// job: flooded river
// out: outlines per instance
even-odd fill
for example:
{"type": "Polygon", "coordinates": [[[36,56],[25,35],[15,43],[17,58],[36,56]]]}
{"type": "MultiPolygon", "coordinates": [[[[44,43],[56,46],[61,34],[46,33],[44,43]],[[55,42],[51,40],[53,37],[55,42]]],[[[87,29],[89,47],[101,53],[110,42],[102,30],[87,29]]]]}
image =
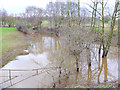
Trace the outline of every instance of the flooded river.
{"type": "MultiPolygon", "coordinates": [[[[17,56],[15,60],[11,61],[2,68],[0,70],[0,88],[38,88],[57,87],[66,87],[67,85],[71,86],[73,84],[80,84],[87,83],[88,71],[88,67],[86,57],[80,57],[79,65],[80,69],[80,72],[78,73],[75,72],[76,68],[75,67],[75,62],[74,57],[68,56],[70,55],[66,55],[65,56],[63,47],[61,44],[59,38],[47,36],[40,36],[29,40],[30,45],[27,50],[24,51],[30,53],[27,55],[23,55],[17,56]],[[62,62],[63,59],[65,60],[67,60],[62,62]],[[61,65],[62,67],[60,68],[59,66],[61,65]],[[62,54],[58,54],[61,53],[62,51],[62,54]],[[61,73],[61,77],[60,74],[60,72],[61,73]]],[[[113,47],[113,45],[110,49],[110,51],[107,58],[108,64],[108,81],[111,81],[118,80],[118,47],[113,47]]],[[[92,78],[91,83],[97,83],[98,67],[98,51],[99,45],[93,44],[91,47],[91,60],[92,78]]],[[[100,82],[103,82],[104,80],[104,70],[103,70],[100,77],[100,82]]]]}

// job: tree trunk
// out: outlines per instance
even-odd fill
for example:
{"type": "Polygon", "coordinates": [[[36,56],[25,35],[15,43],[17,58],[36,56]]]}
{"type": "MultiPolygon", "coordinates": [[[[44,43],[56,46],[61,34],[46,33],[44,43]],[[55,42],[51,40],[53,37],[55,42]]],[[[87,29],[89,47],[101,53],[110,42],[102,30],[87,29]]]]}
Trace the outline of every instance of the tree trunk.
{"type": "Polygon", "coordinates": [[[70,9],[70,4],[68,0],[67,5],[67,11],[68,23],[69,27],[71,27],[70,20],[70,11],[69,13],[70,9]]]}
{"type": "Polygon", "coordinates": [[[88,85],[91,81],[92,75],[91,67],[91,63],[89,63],[88,66],[88,85]]]}
{"type": "Polygon", "coordinates": [[[102,63],[99,74],[98,75],[98,80],[97,81],[99,85],[100,83],[100,76],[103,69],[104,61],[102,58],[102,63]]]}
{"type": "Polygon", "coordinates": [[[107,66],[107,57],[106,56],[102,58],[104,62],[104,82],[108,81],[107,80],[107,73],[108,75],[107,66]]]}
{"type": "Polygon", "coordinates": [[[61,67],[59,67],[59,84],[61,84],[60,77],[61,79],[61,67]]]}
{"type": "Polygon", "coordinates": [[[94,17],[94,13],[95,9],[94,11],[95,3],[96,2],[94,2],[92,14],[91,26],[90,29],[93,30],[93,25],[94,17]]]}
{"type": "Polygon", "coordinates": [[[80,16],[80,0],[78,0],[78,24],[80,27],[80,21],[81,23],[80,16]]]}
{"type": "Polygon", "coordinates": [[[92,29],[93,27],[93,31],[95,29],[96,31],[96,25],[95,27],[96,23],[96,14],[98,2],[96,1],[94,6],[95,6],[94,19],[94,23],[92,29]]]}
{"type": "Polygon", "coordinates": [[[79,67],[78,63],[79,59],[76,55],[76,67],[78,73],[79,71],[79,67]]]}
{"type": "Polygon", "coordinates": [[[78,72],[76,72],[75,83],[76,85],[78,81],[78,72]]]}
{"type": "Polygon", "coordinates": [[[88,65],[88,85],[91,81],[92,74],[91,67],[91,58],[90,51],[91,50],[87,49],[87,57],[88,61],[87,59],[88,65]]]}
{"type": "Polygon", "coordinates": [[[99,61],[98,66],[98,71],[100,68],[100,61],[101,49],[101,44],[99,48],[98,59],[98,63],[99,61]]]}

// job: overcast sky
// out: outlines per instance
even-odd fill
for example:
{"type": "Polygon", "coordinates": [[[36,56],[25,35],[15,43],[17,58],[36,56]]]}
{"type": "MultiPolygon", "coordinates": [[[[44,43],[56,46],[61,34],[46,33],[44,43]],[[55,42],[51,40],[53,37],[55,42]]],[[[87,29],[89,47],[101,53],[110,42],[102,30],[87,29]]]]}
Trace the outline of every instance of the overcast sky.
{"type": "MultiPolygon", "coordinates": [[[[0,0],[0,8],[4,8],[8,13],[9,14],[13,14],[18,13],[16,14],[24,12],[26,7],[29,6],[35,6],[43,8],[47,7],[46,6],[49,2],[50,1],[54,1],[52,2],[59,1],[66,1],[64,0],[0,0]]],[[[85,6],[85,2],[86,3],[90,4],[91,2],[91,0],[80,0],[80,1],[82,5],[80,6],[85,6]]],[[[108,0],[110,2],[108,4],[112,6],[114,5],[115,0],[108,0]]],[[[107,0],[105,0],[103,0],[105,1],[107,0]]]]}

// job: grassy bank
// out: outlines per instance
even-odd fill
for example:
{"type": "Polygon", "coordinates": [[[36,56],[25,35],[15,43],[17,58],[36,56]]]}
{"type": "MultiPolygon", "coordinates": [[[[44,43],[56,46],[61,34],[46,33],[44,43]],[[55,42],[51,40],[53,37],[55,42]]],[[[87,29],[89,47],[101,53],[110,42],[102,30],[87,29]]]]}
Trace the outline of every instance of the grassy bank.
{"type": "MultiPolygon", "coordinates": [[[[118,30],[115,30],[114,28],[113,32],[113,36],[118,35],[118,30]]],[[[109,33],[111,31],[108,29],[106,29],[104,30],[105,34],[109,33]]],[[[95,31],[100,32],[102,32],[102,29],[98,28],[96,28],[95,31]]]]}
{"type": "Polygon", "coordinates": [[[9,62],[10,61],[14,59],[15,59],[16,56],[22,54],[24,54],[24,51],[22,51],[28,47],[28,44],[26,42],[27,37],[22,33],[16,30],[16,28],[0,28],[1,32],[1,36],[0,39],[2,43],[0,43],[0,49],[2,52],[2,59],[1,63],[2,61],[2,66],[3,66],[9,62]]]}
{"type": "Polygon", "coordinates": [[[119,90],[117,89],[118,87],[118,81],[110,81],[108,82],[107,82],[99,84],[92,84],[92,83],[88,85],[88,84],[77,85],[73,85],[68,88],[101,88],[99,89],[111,88],[113,89],[114,88],[115,90],[119,90]]]}

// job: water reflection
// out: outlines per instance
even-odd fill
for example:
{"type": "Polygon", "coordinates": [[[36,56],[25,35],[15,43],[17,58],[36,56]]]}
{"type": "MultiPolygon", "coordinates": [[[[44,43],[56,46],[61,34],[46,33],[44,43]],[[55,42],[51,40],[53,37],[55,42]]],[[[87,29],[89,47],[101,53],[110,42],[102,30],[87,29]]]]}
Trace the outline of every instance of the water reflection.
{"type": "MultiPolygon", "coordinates": [[[[16,57],[16,60],[10,62],[1,69],[0,74],[2,76],[9,76],[11,72],[11,75],[11,80],[9,81],[6,80],[10,79],[9,77],[0,77],[0,86],[2,88],[8,87],[27,88],[33,88],[52,87],[61,87],[74,84],[93,83],[97,83],[97,78],[99,70],[98,65],[99,67],[99,62],[98,58],[100,58],[102,61],[101,57],[102,53],[99,57],[98,51],[99,49],[99,45],[95,44],[92,44],[90,48],[90,51],[84,50],[81,54],[79,60],[79,72],[76,72],[76,61],[74,56],[69,55],[69,53],[66,53],[65,47],[64,49],[61,44],[59,38],[52,37],[48,36],[43,36],[39,35],[41,36],[37,36],[31,40],[30,41],[31,46],[28,49],[29,54],[16,57]],[[8,72],[10,71],[3,71],[3,69],[13,69],[17,71],[8,72]],[[58,70],[57,68],[53,69],[48,67],[58,67],[58,70]],[[48,69],[34,70],[41,68],[46,68],[48,69]],[[1,83],[1,82],[5,82],[3,81],[7,81],[5,83],[1,83]],[[11,87],[11,82],[14,85],[12,86],[11,87]],[[14,77],[17,76],[19,77],[14,77]]],[[[110,81],[119,79],[118,78],[118,48],[116,47],[111,47],[107,58],[108,64],[108,80],[110,81]]],[[[100,82],[103,82],[104,78],[104,68],[102,72],[101,71],[100,82]]],[[[100,60],[100,67],[102,63],[100,60]]]]}
{"type": "Polygon", "coordinates": [[[31,46],[26,51],[30,52],[29,53],[28,55],[23,55],[16,57],[16,60],[10,62],[6,65],[0,70],[0,88],[11,87],[26,88],[30,87],[34,88],[47,87],[51,87],[53,82],[53,76],[52,78],[52,74],[53,74],[56,74],[56,75],[53,75],[55,78],[58,72],[52,70],[51,68],[50,72],[47,68],[47,70],[39,70],[38,72],[35,70],[32,69],[36,69],[43,68],[52,67],[52,65],[50,65],[50,62],[48,58],[48,54],[52,51],[58,50],[59,46],[58,48],[59,43],[58,39],[53,37],[43,36],[37,36],[37,37],[32,39],[30,42],[31,46]],[[6,76],[9,76],[9,70],[4,70],[6,69],[12,69],[10,73],[11,73],[11,75],[13,86],[11,86],[11,83],[9,81],[10,78],[6,76]],[[41,74],[36,76],[35,77],[36,73],[40,73],[41,72],[41,74]],[[51,82],[49,83],[47,85],[47,82],[51,82]],[[42,72],[43,72],[45,73],[42,74],[42,72]],[[45,80],[40,80],[43,79],[45,80]],[[35,82],[34,84],[32,83],[35,82]],[[23,82],[22,80],[23,78],[23,82]],[[28,78],[29,77],[31,78],[28,78]]]}

